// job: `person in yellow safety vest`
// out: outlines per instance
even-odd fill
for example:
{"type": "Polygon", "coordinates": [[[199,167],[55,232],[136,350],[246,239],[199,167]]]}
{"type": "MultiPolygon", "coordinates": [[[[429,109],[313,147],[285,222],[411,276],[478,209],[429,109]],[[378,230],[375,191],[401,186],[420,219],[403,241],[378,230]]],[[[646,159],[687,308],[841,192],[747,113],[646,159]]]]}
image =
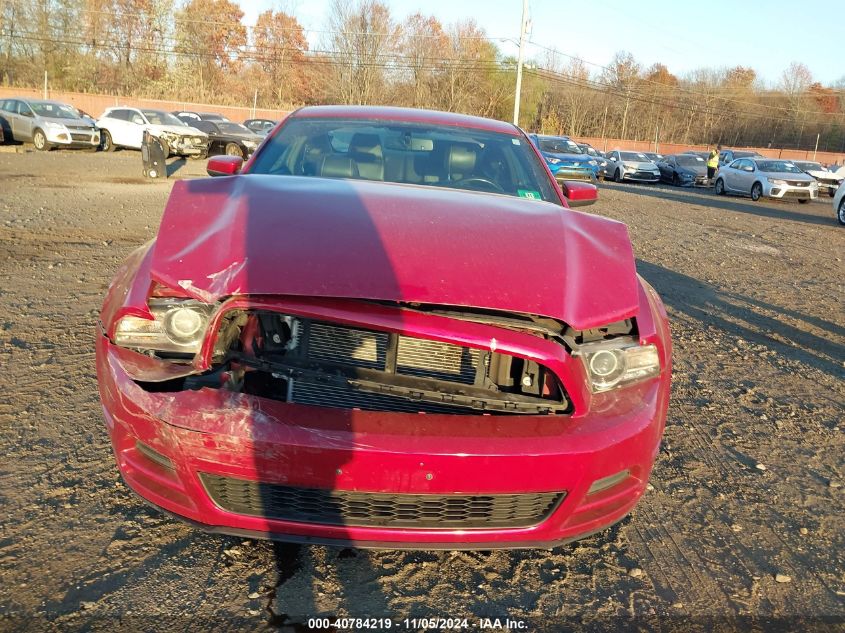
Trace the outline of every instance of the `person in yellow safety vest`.
{"type": "Polygon", "coordinates": [[[720,147],[715,149],[711,150],[706,164],[707,168],[708,180],[712,180],[715,174],[718,167],[719,161],[719,151],[720,147]]]}

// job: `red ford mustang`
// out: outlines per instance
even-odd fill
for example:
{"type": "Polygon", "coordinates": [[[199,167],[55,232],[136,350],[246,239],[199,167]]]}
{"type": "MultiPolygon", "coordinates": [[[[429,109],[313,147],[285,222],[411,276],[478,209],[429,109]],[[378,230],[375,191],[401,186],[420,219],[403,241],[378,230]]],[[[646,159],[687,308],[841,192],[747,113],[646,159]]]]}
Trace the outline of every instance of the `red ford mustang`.
{"type": "MultiPolygon", "coordinates": [[[[383,547],[455,548],[548,547],[591,534],[625,517],[644,491],[664,429],[670,388],[671,348],[666,312],[653,289],[638,277],[625,225],[568,209],[567,200],[524,132],[510,124],[462,115],[392,108],[310,107],[295,112],[271,133],[246,165],[233,156],[211,159],[208,173],[225,177],[175,182],[156,240],[130,254],[105,297],[96,349],[100,394],[119,469],[129,487],[154,505],[210,531],[296,541],[383,547]]],[[[567,188],[570,199],[596,197],[590,184],[567,188]]]]}

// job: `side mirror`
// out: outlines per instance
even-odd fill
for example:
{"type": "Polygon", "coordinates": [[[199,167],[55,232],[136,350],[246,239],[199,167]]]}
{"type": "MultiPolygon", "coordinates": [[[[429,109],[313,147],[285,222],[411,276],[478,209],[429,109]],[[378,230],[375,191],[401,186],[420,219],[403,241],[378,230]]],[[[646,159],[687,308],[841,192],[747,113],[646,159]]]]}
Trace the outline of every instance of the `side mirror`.
{"type": "Polygon", "coordinates": [[[31,110],[27,110],[20,113],[24,116],[30,118],[34,118],[34,114],[31,110]]]}
{"type": "Polygon", "coordinates": [[[214,157],[208,160],[207,167],[207,171],[208,175],[213,177],[220,176],[226,176],[235,175],[239,173],[244,162],[243,158],[238,156],[223,155],[214,157]]]}
{"type": "Polygon", "coordinates": [[[568,204],[572,208],[592,205],[597,201],[598,197],[597,186],[587,183],[571,181],[563,181],[559,183],[568,204]]]}

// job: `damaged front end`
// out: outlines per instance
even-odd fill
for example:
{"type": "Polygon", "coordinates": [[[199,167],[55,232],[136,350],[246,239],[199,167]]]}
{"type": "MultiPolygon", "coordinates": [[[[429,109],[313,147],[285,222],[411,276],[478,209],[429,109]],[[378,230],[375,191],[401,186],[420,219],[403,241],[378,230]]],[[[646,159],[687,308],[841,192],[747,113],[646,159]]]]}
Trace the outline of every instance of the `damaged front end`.
{"type": "Polygon", "coordinates": [[[206,156],[208,153],[208,136],[203,132],[196,130],[189,130],[189,133],[178,133],[170,131],[157,131],[151,130],[150,133],[158,138],[165,143],[171,155],[188,156],[206,156]]]}
{"type": "Polygon", "coordinates": [[[117,322],[113,339],[114,344],[141,353],[159,362],[130,368],[129,373],[147,389],[158,391],[220,388],[285,402],[335,408],[414,413],[557,415],[571,413],[573,404],[559,378],[565,364],[572,363],[562,340],[566,328],[553,320],[528,317],[457,313],[429,308],[411,308],[350,300],[260,299],[236,298],[214,306],[190,300],[161,297],[149,300],[153,320],[129,315],[117,322]]]}

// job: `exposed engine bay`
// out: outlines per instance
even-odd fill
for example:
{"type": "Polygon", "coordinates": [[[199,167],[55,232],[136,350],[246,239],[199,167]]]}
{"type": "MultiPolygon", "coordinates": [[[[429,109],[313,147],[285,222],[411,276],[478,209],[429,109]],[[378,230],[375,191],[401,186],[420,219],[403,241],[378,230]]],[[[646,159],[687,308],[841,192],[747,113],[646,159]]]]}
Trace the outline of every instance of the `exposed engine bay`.
{"type": "MultiPolygon", "coordinates": [[[[496,352],[387,332],[350,327],[266,311],[247,312],[238,311],[228,314],[220,329],[217,348],[225,380],[224,387],[251,394],[295,403],[351,409],[436,413],[557,414],[569,412],[570,404],[555,375],[536,362],[496,352]]],[[[208,386],[210,375],[187,377],[185,387],[208,386]]]]}

